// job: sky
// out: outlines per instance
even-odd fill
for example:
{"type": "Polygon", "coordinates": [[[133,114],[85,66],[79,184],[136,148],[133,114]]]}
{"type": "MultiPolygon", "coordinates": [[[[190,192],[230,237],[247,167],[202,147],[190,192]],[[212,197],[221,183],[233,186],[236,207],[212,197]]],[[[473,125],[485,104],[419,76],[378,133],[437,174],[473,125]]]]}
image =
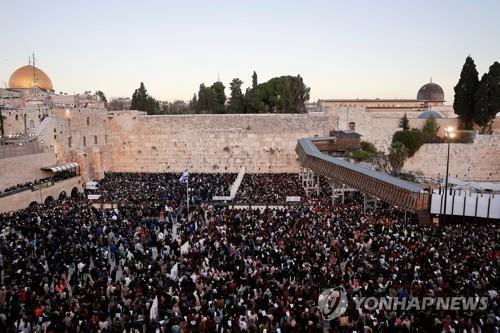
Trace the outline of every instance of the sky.
{"type": "Polygon", "coordinates": [[[103,90],[108,97],[131,96],[142,80],[151,95],[160,100],[191,99],[201,83],[209,85],[220,78],[229,96],[229,82],[236,77],[242,79],[244,88],[251,84],[252,71],[257,71],[259,83],[280,75],[301,75],[311,90],[311,100],[334,98],[415,98],[419,87],[431,79],[443,87],[446,101],[452,102],[454,86],[458,80],[466,56],[471,54],[481,76],[494,61],[500,61],[500,0],[364,0],[322,1],[264,0],[160,1],[138,0],[26,1],[6,1],[2,3],[2,26],[0,34],[0,83],[3,88],[15,69],[28,63],[28,57],[35,51],[38,66],[50,76],[57,92],[80,93],[86,90],[103,90]]]}

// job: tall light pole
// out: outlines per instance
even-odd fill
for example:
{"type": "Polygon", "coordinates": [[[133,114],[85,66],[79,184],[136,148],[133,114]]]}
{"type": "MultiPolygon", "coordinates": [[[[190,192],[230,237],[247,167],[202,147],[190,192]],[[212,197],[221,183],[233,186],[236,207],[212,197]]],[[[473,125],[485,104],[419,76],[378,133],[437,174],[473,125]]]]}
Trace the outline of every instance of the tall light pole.
{"type": "Polygon", "coordinates": [[[450,151],[450,147],[451,139],[455,138],[454,128],[450,126],[445,129],[445,135],[447,139],[447,145],[448,143],[447,152],[446,175],[445,178],[445,189],[444,196],[445,194],[444,201],[444,211],[443,220],[446,221],[447,207],[447,201],[448,191],[447,193],[448,185],[449,169],[450,151]]]}

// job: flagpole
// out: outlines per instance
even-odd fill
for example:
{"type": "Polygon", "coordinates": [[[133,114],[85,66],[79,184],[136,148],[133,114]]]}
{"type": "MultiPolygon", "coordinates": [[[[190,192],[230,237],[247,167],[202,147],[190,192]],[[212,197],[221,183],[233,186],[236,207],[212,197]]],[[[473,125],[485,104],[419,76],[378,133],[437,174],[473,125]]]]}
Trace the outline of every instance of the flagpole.
{"type": "MultiPolygon", "coordinates": [[[[189,223],[189,172],[188,175],[188,176],[186,180],[186,195],[187,213],[187,220],[189,223]]],[[[186,172],[188,172],[189,165],[189,161],[187,159],[186,161],[186,172]]]]}
{"type": "Polygon", "coordinates": [[[186,186],[186,195],[187,211],[187,220],[189,223],[189,176],[187,177],[186,186]]]}

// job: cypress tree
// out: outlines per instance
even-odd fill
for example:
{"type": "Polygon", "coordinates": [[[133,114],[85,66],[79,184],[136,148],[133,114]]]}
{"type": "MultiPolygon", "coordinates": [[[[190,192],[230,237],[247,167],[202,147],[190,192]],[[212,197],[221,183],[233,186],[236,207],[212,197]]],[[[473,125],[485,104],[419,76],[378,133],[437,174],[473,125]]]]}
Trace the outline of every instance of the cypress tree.
{"type": "Polygon", "coordinates": [[[253,72],[252,79],[252,89],[255,89],[258,84],[257,78],[257,74],[254,70],[253,72]]]}
{"type": "Polygon", "coordinates": [[[478,73],[473,59],[468,55],[462,69],[459,81],[454,88],[455,93],[453,106],[455,113],[460,117],[462,129],[471,130],[473,126],[474,100],[474,95],[479,84],[478,73]]]}
{"type": "Polygon", "coordinates": [[[400,122],[399,127],[406,131],[407,130],[409,130],[409,121],[406,113],[406,111],[404,115],[400,120],[400,122]]]}
{"type": "Polygon", "coordinates": [[[481,132],[486,133],[490,128],[492,122],[500,110],[500,63],[496,62],[489,68],[489,72],[483,75],[474,96],[474,115],[473,119],[475,123],[481,127],[481,132]]]}

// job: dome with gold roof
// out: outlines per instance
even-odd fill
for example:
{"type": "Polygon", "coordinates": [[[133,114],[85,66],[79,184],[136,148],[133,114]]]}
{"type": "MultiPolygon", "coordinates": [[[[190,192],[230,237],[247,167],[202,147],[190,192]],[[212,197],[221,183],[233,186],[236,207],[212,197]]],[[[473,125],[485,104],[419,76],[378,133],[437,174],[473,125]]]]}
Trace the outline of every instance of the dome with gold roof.
{"type": "Polygon", "coordinates": [[[26,65],[15,70],[10,77],[9,82],[9,89],[31,89],[35,87],[46,90],[54,91],[53,87],[52,82],[47,74],[40,69],[31,65],[26,65]]]}

